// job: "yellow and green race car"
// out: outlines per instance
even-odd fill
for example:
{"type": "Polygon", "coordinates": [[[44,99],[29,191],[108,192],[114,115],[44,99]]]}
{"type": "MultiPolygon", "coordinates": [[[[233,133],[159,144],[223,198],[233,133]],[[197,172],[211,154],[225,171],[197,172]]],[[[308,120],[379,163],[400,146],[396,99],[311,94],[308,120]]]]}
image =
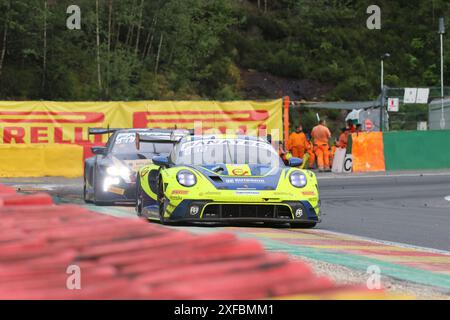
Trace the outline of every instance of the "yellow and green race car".
{"type": "MultiPolygon", "coordinates": [[[[173,141],[175,145],[170,155],[153,157],[153,164],[141,168],[138,173],[136,210],[138,215],[153,220],[158,220],[162,223],[181,222],[254,222],[289,224],[294,227],[314,227],[320,220],[320,205],[318,183],[315,174],[310,171],[298,169],[303,160],[291,157],[288,167],[284,164],[276,150],[267,140],[257,137],[221,135],[210,135],[208,136],[186,136],[178,141],[173,141]]],[[[139,143],[146,142],[144,138],[139,143]]]]}

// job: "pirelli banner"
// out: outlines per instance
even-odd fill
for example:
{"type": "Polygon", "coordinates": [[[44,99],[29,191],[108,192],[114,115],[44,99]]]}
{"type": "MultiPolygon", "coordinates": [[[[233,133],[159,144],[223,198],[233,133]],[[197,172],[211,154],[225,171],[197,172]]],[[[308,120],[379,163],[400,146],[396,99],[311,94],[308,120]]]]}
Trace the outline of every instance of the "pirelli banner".
{"type": "Polygon", "coordinates": [[[260,134],[280,130],[279,141],[282,137],[282,99],[265,102],[240,101],[226,102],[204,101],[151,101],[129,102],[47,102],[39,101],[17,102],[0,101],[0,140],[2,144],[74,144],[85,145],[104,142],[107,137],[97,136],[88,137],[88,128],[97,127],[126,128],[179,128],[191,129],[200,126],[203,133],[214,130],[225,133],[228,129],[243,133],[257,132],[260,134]]]}

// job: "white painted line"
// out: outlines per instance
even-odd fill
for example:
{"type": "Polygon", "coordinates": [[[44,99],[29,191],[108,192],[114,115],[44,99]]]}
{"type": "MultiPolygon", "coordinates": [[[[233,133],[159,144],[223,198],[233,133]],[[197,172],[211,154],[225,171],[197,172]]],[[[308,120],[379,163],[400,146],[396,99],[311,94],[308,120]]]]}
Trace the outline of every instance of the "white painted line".
{"type": "Polygon", "coordinates": [[[40,191],[48,191],[57,190],[57,189],[62,187],[66,187],[66,185],[56,184],[17,184],[13,185],[10,185],[14,188],[19,189],[23,191],[31,190],[31,191],[35,190],[40,191]]]}
{"type": "Polygon", "coordinates": [[[447,196],[444,198],[445,200],[450,202],[450,195],[448,196],[447,196]]]}

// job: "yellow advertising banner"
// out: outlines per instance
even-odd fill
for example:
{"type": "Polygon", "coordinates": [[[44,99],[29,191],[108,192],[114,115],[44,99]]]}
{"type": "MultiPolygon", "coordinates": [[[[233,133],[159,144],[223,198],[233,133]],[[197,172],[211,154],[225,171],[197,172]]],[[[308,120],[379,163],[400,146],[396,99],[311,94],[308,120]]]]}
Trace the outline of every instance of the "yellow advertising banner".
{"type": "Polygon", "coordinates": [[[74,177],[78,177],[83,175],[83,158],[84,154],[83,147],[78,145],[60,144],[36,144],[34,145],[16,144],[14,145],[0,145],[0,177],[34,177],[51,176],[74,177]]]}
{"type": "Polygon", "coordinates": [[[282,99],[265,102],[241,101],[224,102],[208,101],[150,101],[128,102],[57,102],[35,101],[14,102],[0,101],[0,143],[5,145],[12,144],[45,144],[52,143],[85,145],[92,143],[106,142],[107,137],[97,136],[88,137],[88,128],[100,127],[123,128],[166,128],[191,129],[201,127],[203,132],[214,129],[224,133],[228,130],[232,130],[243,133],[250,132],[265,132],[270,133],[274,130],[279,130],[281,139],[282,121],[282,99]]]}

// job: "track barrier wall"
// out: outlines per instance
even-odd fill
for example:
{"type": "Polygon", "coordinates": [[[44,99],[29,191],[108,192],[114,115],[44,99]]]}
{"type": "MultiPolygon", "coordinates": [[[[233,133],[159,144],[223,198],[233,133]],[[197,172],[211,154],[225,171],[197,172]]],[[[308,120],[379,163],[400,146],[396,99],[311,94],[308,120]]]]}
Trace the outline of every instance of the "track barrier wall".
{"type": "Polygon", "coordinates": [[[386,299],[391,297],[382,290],[370,290],[364,285],[339,285],[327,277],[316,275],[309,265],[299,260],[294,260],[287,255],[267,252],[257,240],[241,239],[230,233],[217,233],[206,235],[196,235],[183,231],[166,228],[140,219],[120,219],[92,212],[85,208],[73,205],[53,205],[51,196],[42,193],[30,195],[16,194],[14,189],[0,185],[0,299],[167,299],[263,299],[280,297],[298,299],[386,299]],[[79,288],[68,287],[75,274],[78,267],[79,273],[79,288]]]}
{"type": "Polygon", "coordinates": [[[48,144],[44,145],[0,145],[0,177],[40,177],[45,176],[78,177],[83,175],[83,169],[82,165],[84,151],[82,146],[65,144],[48,144]]]}
{"type": "Polygon", "coordinates": [[[353,172],[367,172],[403,170],[427,170],[450,169],[450,131],[411,131],[358,133],[354,133],[349,139],[351,146],[346,152],[353,155],[353,172]]]}
{"type": "Polygon", "coordinates": [[[450,169],[450,131],[403,131],[399,132],[388,132],[384,133],[384,153],[386,164],[386,170],[411,170],[434,169],[450,169]]]}
{"type": "Polygon", "coordinates": [[[384,149],[383,136],[382,132],[372,132],[368,133],[352,133],[352,144],[353,166],[353,172],[370,172],[385,171],[384,149]]]}

